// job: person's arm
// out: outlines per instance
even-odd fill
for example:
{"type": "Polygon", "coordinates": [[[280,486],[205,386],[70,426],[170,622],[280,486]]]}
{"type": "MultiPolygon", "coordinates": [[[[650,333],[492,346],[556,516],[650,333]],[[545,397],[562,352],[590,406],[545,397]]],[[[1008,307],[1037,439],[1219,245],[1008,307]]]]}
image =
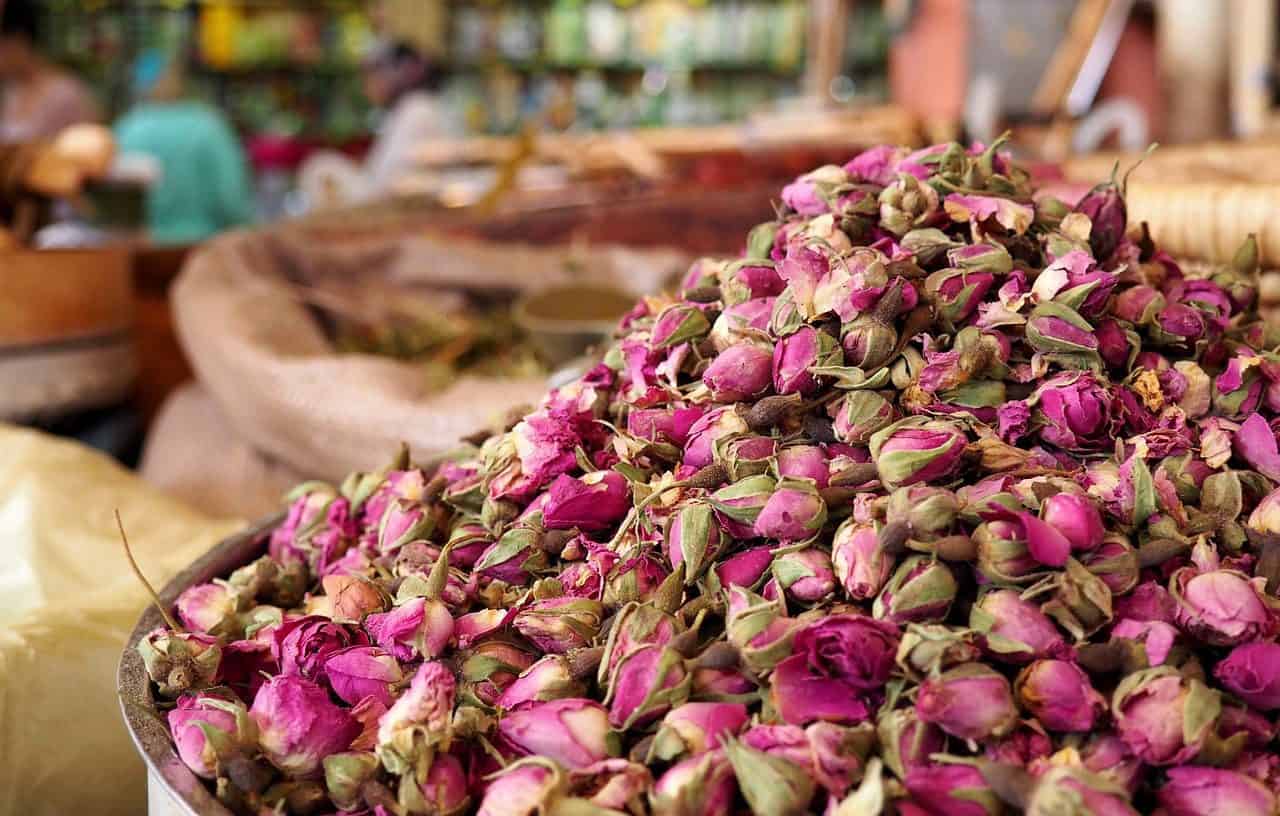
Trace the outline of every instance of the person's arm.
{"type": "Polygon", "coordinates": [[[211,113],[208,143],[211,161],[211,194],[214,200],[214,210],[221,228],[228,228],[247,224],[252,220],[253,212],[252,192],[246,158],[238,138],[229,125],[221,117],[211,113]]]}

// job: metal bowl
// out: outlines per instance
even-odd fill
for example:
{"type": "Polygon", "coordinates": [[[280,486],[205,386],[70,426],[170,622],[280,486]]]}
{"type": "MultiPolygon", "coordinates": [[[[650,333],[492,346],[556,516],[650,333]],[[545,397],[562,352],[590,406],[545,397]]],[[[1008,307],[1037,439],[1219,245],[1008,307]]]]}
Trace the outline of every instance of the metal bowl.
{"type": "MultiPolygon", "coordinates": [[[[142,614],[125,647],[118,669],[118,691],[123,717],[132,739],[148,769],[148,811],[151,816],[235,816],[215,799],[205,783],[191,772],[178,756],[171,740],[169,729],[157,710],[151,684],[136,648],[140,640],[153,630],[164,624],[155,606],[149,606],[142,614]]],[[[281,522],[281,515],[261,522],[219,544],[172,579],[159,593],[163,604],[172,605],[181,592],[191,586],[225,576],[264,553],[266,549],[266,533],[281,522]]]]}

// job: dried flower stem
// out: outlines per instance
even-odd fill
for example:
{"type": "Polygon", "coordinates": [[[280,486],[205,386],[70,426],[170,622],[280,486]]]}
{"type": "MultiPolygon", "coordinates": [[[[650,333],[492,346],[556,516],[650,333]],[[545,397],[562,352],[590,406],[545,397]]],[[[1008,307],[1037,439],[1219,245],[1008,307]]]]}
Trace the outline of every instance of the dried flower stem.
{"type": "Polygon", "coordinates": [[[134,574],[147,591],[160,614],[169,628],[177,633],[185,631],[172,616],[154,588],[145,576],[136,562],[132,553],[118,508],[114,512],[125,555],[134,574]]]}

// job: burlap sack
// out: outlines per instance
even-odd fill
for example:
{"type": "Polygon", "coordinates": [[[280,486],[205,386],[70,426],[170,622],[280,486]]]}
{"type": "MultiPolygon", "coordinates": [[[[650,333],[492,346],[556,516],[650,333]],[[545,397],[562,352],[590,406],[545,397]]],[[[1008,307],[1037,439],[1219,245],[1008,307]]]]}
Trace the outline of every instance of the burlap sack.
{"type": "Polygon", "coordinates": [[[382,464],[403,439],[420,459],[447,449],[464,435],[487,426],[513,406],[536,401],[547,390],[544,379],[507,380],[461,378],[442,391],[430,392],[420,367],[385,358],[337,354],[289,283],[341,280],[349,286],[374,277],[404,286],[520,291],[568,281],[610,282],[638,295],[656,290],[691,260],[677,251],[594,247],[553,248],[487,244],[422,235],[321,245],[310,232],[283,230],[229,234],[192,256],[173,288],[171,298],[179,336],[198,377],[240,438],[298,473],[336,480],[351,470],[372,468],[382,464]]]}

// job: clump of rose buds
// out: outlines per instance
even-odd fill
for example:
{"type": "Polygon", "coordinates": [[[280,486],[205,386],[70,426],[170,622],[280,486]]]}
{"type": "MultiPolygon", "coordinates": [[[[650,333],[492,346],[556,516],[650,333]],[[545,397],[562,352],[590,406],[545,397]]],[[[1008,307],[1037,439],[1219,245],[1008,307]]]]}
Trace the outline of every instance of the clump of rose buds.
{"type": "Polygon", "coordinates": [[[467,814],[849,815],[1057,814],[1275,815],[1280,804],[1275,712],[1280,711],[1280,357],[1256,311],[1257,248],[1246,245],[1230,266],[1192,276],[1129,222],[1121,186],[1104,183],[1073,204],[1041,196],[1000,146],[881,147],[788,184],[777,219],[752,230],[740,259],[697,261],[674,295],[647,298],[626,317],[602,362],[491,437],[427,468],[400,457],[385,469],[298,488],[256,562],[179,596],[170,622],[138,646],[183,762],[237,813],[467,814]]]}

